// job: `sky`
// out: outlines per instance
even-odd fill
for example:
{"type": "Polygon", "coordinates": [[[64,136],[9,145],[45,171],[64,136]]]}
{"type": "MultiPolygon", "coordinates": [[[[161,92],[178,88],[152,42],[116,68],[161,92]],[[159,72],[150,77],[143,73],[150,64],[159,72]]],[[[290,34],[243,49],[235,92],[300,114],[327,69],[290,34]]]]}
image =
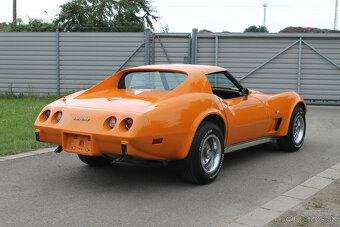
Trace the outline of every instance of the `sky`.
{"type": "MultiPolygon", "coordinates": [[[[230,32],[242,32],[247,27],[254,25],[258,26],[263,24],[263,17],[264,15],[263,4],[267,3],[266,26],[270,32],[278,32],[286,27],[292,26],[313,27],[333,29],[334,25],[335,5],[335,0],[237,0],[151,0],[152,5],[161,17],[155,27],[157,32],[161,31],[163,27],[168,26],[171,32],[191,32],[192,28],[205,29],[215,32],[229,31],[230,32]]],[[[47,21],[54,17],[58,12],[60,5],[70,0],[17,0],[17,16],[26,22],[31,18],[39,18],[47,21]]],[[[12,19],[12,0],[0,0],[0,22],[10,22],[12,19]]],[[[340,29],[340,24],[337,28],[340,29]]]]}

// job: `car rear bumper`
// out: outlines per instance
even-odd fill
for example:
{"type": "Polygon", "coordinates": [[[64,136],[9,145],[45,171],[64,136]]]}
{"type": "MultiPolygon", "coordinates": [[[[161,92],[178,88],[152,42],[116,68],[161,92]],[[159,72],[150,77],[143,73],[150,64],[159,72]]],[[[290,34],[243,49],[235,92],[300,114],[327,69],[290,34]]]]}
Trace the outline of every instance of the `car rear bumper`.
{"type": "Polygon", "coordinates": [[[73,131],[38,127],[40,128],[36,128],[36,137],[37,141],[56,144],[62,146],[63,151],[90,156],[100,156],[108,154],[119,155],[126,155],[133,156],[145,159],[164,160],[175,160],[180,158],[179,153],[180,143],[175,143],[172,141],[180,141],[183,135],[169,135],[162,137],[162,143],[157,144],[153,144],[153,140],[158,138],[154,138],[150,136],[132,137],[125,137],[101,134],[95,134],[73,131]]]}
{"type": "Polygon", "coordinates": [[[122,154],[122,143],[126,144],[128,155],[146,159],[169,160],[183,159],[186,152],[183,152],[183,141],[187,141],[188,135],[188,130],[169,130],[169,124],[159,128],[155,123],[151,125],[147,116],[143,113],[117,112],[113,112],[109,110],[72,107],[47,106],[38,117],[34,125],[37,133],[36,138],[40,141],[54,144],[61,145],[64,151],[91,156],[99,156],[107,154],[122,154]],[[109,116],[115,116],[118,120],[113,128],[109,128],[108,123],[109,116]],[[133,119],[133,124],[130,129],[126,129],[124,123],[127,118],[133,119]],[[48,108],[51,112],[50,117],[45,120],[43,113],[48,108]],[[62,117],[60,121],[55,121],[57,111],[62,111],[62,117]],[[161,139],[162,143],[153,143],[153,139],[161,139]]]}

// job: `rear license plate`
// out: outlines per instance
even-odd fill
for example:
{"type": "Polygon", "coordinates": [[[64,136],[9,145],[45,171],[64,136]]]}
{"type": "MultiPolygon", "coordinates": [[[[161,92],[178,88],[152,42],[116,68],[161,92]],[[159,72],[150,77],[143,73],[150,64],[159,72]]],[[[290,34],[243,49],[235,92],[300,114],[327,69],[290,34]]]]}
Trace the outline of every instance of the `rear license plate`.
{"type": "Polygon", "coordinates": [[[68,133],[64,133],[63,136],[63,149],[66,151],[83,154],[88,154],[88,155],[92,154],[92,140],[91,136],[85,135],[81,135],[68,133]]]}

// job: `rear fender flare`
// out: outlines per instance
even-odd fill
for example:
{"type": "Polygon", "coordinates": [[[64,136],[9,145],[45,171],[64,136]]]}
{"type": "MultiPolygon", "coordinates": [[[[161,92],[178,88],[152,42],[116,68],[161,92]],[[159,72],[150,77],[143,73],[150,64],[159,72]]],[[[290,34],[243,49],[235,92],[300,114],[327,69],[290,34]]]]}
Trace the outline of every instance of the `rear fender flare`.
{"type": "Polygon", "coordinates": [[[226,118],[223,112],[218,111],[214,109],[209,109],[201,113],[194,121],[190,130],[190,135],[187,140],[184,144],[186,144],[181,148],[183,149],[181,153],[182,155],[181,159],[182,158],[186,158],[188,154],[195,135],[199,127],[205,120],[207,118],[212,115],[216,115],[222,119],[224,123],[225,128],[225,132],[221,132],[224,134],[224,147],[226,143],[226,141],[228,130],[228,126],[226,118]]]}

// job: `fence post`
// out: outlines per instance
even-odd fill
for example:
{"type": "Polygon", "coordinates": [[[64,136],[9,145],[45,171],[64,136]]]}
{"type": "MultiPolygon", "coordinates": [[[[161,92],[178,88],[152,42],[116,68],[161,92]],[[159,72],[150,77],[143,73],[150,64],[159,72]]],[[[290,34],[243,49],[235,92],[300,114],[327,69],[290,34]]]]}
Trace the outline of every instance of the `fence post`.
{"type": "Polygon", "coordinates": [[[192,30],[192,46],[191,63],[193,64],[197,64],[197,36],[198,30],[199,29],[195,28],[193,29],[192,30]]]}
{"type": "Polygon", "coordinates": [[[56,72],[57,76],[56,80],[57,84],[57,96],[60,97],[60,61],[59,44],[59,32],[60,26],[58,23],[56,31],[56,72]]]}
{"type": "Polygon", "coordinates": [[[219,43],[219,38],[217,34],[215,37],[215,65],[218,66],[218,59],[219,51],[218,47],[219,43]]]}
{"type": "Polygon", "coordinates": [[[186,64],[190,64],[191,62],[191,34],[188,34],[188,50],[187,55],[188,56],[184,57],[184,63],[186,64]]]}
{"type": "Polygon", "coordinates": [[[145,54],[145,64],[148,65],[150,64],[150,32],[151,34],[150,28],[145,28],[145,46],[144,50],[145,54]]]}
{"type": "Polygon", "coordinates": [[[155,64],[155,40],[156,36],[152,33],[152,40],[151,47],[152,45],[151,49],[152,47],[151,60],[151,64],[155,64]]]}
{"type": "Polygon", "coordinates": [[[298,93],[300,93],[301,87],[301,64],[302,48],[302,37],[300,37],[299,40],[298,58],[298,93]]]}

